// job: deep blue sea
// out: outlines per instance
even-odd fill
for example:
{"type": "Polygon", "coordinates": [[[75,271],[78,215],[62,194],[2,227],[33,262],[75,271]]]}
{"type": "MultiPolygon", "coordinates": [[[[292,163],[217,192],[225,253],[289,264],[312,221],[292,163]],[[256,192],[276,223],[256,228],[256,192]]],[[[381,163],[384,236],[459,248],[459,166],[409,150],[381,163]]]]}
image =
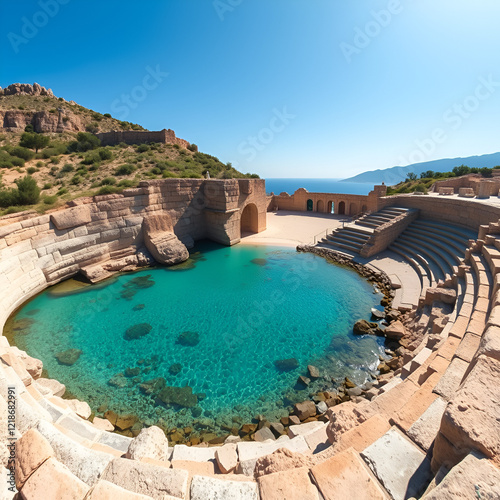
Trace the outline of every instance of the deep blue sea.
{"type": "Polygon", "coordinates": [[[280,194],[282,192],[286,192],[291,195],[298,189],[302,187],[311,192],[320,192],[346,194],[350,194],[367,195],[373,189],[374,183],[339,182],[339,179],[334,179],[328,178],[324,179],[314,178],[266,178],[266,193],[280,194]]]}
{"type": "Polygon", "coordinates": [[[31,355],[42,360],[49,377],[59,379],[73,395],[89,402],[94,412],[102,405],[120,413],[137,413],[148,426],[163,421],[169,428],[191,426],[196,418],[209,419],[212,430],[222,434],[222,425],[231,426],[234,415],[248,423],[258,413],[274,420],[286,415],[294,402],[303,401],[311,392],[333,388],[332,377],[340,381],[347,375],[360,383],[377,367],[383,349],[381,339],[371,336],[353,336],[352,327],[357,318],[370,318],[370,309],[378,304],[381,297],[370,284],[353,271],[330,263],[312,254],[300,254],[289,248],[239,245],[226,247],[203,241],[188,263],[168,268],[160,267],[123,275],[69,294],[57,293],[57,286],[46,290],[21,308],[15,318],[29,325],[14,336],[15,343],[31,355]],[[193,408],[165,406],[152,394],[145,394],[140,384],[160,378],[167,386],[190,387],[199,400],[193,408]],[[322,376],[307,389],[294,387],[299,375],[306,375],[308,363],[318,366],[322,376]],[[56,355],[69,349],[78,349],[82,354],[72,366],[60,365],[56,355]],[[281,370],[274,362],[292,358],[297,361],[292,370],[281,370]],[[135,325],[145,335],[130,340],[127,332],[135,325]]]}

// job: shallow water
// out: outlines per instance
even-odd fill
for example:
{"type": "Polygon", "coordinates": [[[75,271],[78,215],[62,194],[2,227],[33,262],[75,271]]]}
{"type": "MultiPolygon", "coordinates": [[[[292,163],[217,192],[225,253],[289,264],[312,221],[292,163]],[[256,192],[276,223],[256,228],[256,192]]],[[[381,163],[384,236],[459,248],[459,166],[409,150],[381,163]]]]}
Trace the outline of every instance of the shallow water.
{"type": "Polygon", "coordinates": [[[373,293],[373,287],[351,270],[334,265],[315,255],[299,253],[290,248],[240,245],[228,248],[204,241],[188,263],[174,268],[157,268],[120,276],[100,286],[92,286],[66,294],[55,294],[49,289],[28,302],[14,318],[23,328],[13,335],[16,344],[33,356],[42,359],[50,377],[61,380],[72,394],[87,401],[95,411],[100,406],[120,412],[134,412],[149,426],[161,419],[169,428],[190,425],[194,418],[211,419],[210,429],[221,433],[220,426],[231,424],[231,417],[237,415],[248,422],[258,413],[274,419],[286,414],[291,405],[316,391],[334,387],[331,377],[340,380],[347,375],[361,383],[378,364],[378,356],[383,352],[381,340],[373,337],[356,337],[352,335],[352,325],[358,318],[370,318],[370,308],[379,303],[381,295],[373,293]],[[168,386],[190,386],[199,399],[193,408],[161,404],[154,395],[146,395],[138,384],[162,376],[168,386]],[[306,389],[294,388],[298,375],[306,375],[308,363],[318,366],[323,377],[306,389]],[[81,354],[71,366],[59,363],[56,355],[69,349],[79,349],[81,354]],[[273,362],[295,357],[298,367],[289,371],[280,371],[273,362]]]}

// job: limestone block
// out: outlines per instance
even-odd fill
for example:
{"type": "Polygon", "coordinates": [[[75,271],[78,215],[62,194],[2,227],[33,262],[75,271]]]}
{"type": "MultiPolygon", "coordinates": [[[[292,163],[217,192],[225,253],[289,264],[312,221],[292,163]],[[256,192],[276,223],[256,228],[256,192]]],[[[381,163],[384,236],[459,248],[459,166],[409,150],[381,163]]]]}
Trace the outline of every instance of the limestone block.
{"type": "Polygon", "coordinates": [[[413,425],[412,425],[408,431],[408,436],[421,447],[425,451],[429,450],[439,430],[443,413],[444,413],[447,404],[446,400],[438,397],[427,409],[413,425]]]}
{"type": "Polygon", "coordinates": [[[49,458],[32,474],[24,485],[21,491],[21,496],[23,500],[40,500],[43,495],[44,500],[68,500],[83,499],[88,491],[90,487],[76,477],[62,464],[54,458],[49,458]]]}
{"type": "Polygon", "coordinates": [[[142,429],[137,437],[132,440],[127,451],[126,458],[130,458],[136,460],[140,460],[145,457],[164,461],[168,460],[168,441],[163,430],[155,426],[150,426],[152,427],[142,429]]]}
{"type": "Polygon", "coordinates": [[[259,500],[259,493],[257,483],[248,481],[236,481],[222,480],[215,477],[197,476],[195,475],[191,481],[190,496],[191,500],[216,500],[220,499],[229,500],[259,500]]]}
{"type": "Polygon", "coordinates": [[[475,357],[477,359],[481,355],[485,355],[500,361],[500,327],[494,326],[489,326],[486,330],[484,334],[481,339],[478,350],[475,357]]]}
{"type": "Polygon", "coordinates": [[[425,489],[432,476],[429,460],[414,444],[403,436],[400,432],[393,428],[378,440],[363,451],[361,455],[377,478],[389,493],[394,500],[404,500],[410,497],[418,497],[425,489]]]}
{"type": "MultiPolygon", "coordinates": [[[[99,480],[90,491],[85,498],[85,500],[151,500],[151,497],[135,493],[124,489],[114,484],[104,480],[99,480]]],[[[169,500],[175,498],[169,496],[167,497],[163,496],[162,499],[169,500]]]]}
{"type": "Polygon", "coordinates": [[[361,414],[354,412],[356,405],[352,402],[347,402],[343,404],[335,407],[331,409],[330,421],[327,427],[327,434],[329,442],[333,444],[339,440],[342,434],[366,420],[361,414]]]}
{"type": "Polygon", "coordinates": [[[467,457],[454,467],[450,471],[433,490],[423,497],[423,500],[451,500],[476,498],[487,499],[493,499],[500,498],[500,471],[496,468],[487,460],[478,453],[470,453],[467,457]]]}
{"type": "Polygon", "coordinates": [[[189,447],[185,445],[175,445],[173,451],[171,459],[172,461],[177,460],[185,460],[199,462],[203,462],[215,459],[216,447],[201,447],[193,446],[189,447]]]}
{"type": "Polygon", "coordinates": [[[111,459],[111,456],[103,453],[91,451],[60,432],[51,424],[41,420],[36,427],[39,432],[45,437],[55,451],[56,458],[81,480],[90,486],[94,484],[107,466],[111,459]]]}
{"type": "Polygon", "coordinates": [[[464,450],[476,449],[500,464],[500,409],[498,405],[500,398],[500,386],[497,382],[500,378],[500,361],[483,355],[478,358],[474,367],[465,380],[463,384],[450,401],[444,413],[441,423],[440,431],[456,448],[464,450]]]}
{"type": "Polygon", "coordinates": [[[82,225],[91,222],[91,211],[89,205],[82,205],[51,214],[50,218],[52,223],[55,225],[58,230],[62,230],[82,225]]]}
{"type": "Polygon", "coordinates": [[[52,395],[60,397],[64,395],[66,389],[65,385],[54,379],[38,378],[34,383],[35,387],[41,394],[46,395],[52,395]]]}
{"type": "Polygon", "coordinates": [[[385,500],[386,496],[376,481],[369,472],[358,454],[352,449],[349,449],[337,454],[312,468],[311,472],[319,489],[325,500],[335,500],[345,498],[354,497],[361,500],[385,500]]]}
{"type": "Polygon", "coordinates": [[[188,472],[180,469],[170,469],[132,460],[118,458],[111,461],[109,465],[102,474],[101,479],[111,482],[127,490],[144,495],[148,495],[154,498],[164,498],[166,494],[179,498],[185,498],[187,491],[188,472]]]}
{"type": "Polygon", "coordinates": [[[316,407],[313,401],[303,401],[305,402],[295,404],[294,409],[295,414],[298,416],[301,421],[305,420],[308,418],[316,415],[316,407]]]}
{"type": "Polygon", "coordinates": [[[98,417],[94,417],[92,424],[99,430],[108,431],[112,431],[114,430],[114,426],[107,419],[103,419],[98,417]]]}
{"type": "Polygon", "coordinates": [[[16,454],[15,467],[16,487],[20,490],[30,475],[42,464],[48,459],[54,455],[54,451],[46,439],[35,429],[29,429],[16,443],[16,454]]]}
{"type": "Polygon", "coordinates": [[[454,395],[461,383],[468,366],[468,363],[459,358],[454,358],[451,362],[446,371],[434,388],[433,392],[443,397],[444,399],[448,400],[454,395]]]}
{"type": "Polygon", "coordinates": [[[237,447],[235,443],[228,443],[217,449],[215,453],[215,457],[220,470],[222,473],[227,474],[233,471],[236,467],[238,463],[238,458],[237,447]]]}
{"type": "Polygon", "coordinates": [[[308,468],[303,467],[261,476],[258,478],[258,482],[260,491],[260,496],[262,500],[279,500],[283,499],[292,500],[319,500],[318,490],[312,483],[309,477],[309,472],[308,468]]]}
{"type": "Polygon", "coordinates": [[[313,421],[298,425],[293,425],[288,428],[288,436],[291,438],[301,435],[305,436],[310,434],[321,428],[326,426],[326,424],[322,422],[318,421],[313,421]]]}

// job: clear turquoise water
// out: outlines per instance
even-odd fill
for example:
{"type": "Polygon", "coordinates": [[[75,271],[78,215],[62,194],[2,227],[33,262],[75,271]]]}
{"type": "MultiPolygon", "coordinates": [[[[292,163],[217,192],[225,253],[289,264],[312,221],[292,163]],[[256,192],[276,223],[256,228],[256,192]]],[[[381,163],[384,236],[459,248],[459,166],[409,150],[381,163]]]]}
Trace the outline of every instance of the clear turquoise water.
{"type": "Polygon", "coordinates": [[[377,367],[379,354],[384,352],[379,338],[352,336],[352,325],[358,318],[369,318],[371,308],[381,301],[372,286],[352,271],[329,263],[313,254],[296,253],[295,249],[239,245],[229,248],[206,242],[200,245],[191,268],[157,268],[120,276],[101,285],[88,287],[83,291],[56,297],[50,289],[34,298],[19,311],[15,319],[29,318],[34,321],[27,334],[16,335],[16,344],[33,356],[42,359],[50,377],[64,382],[71,393],[89,402],[95,411],[101,404],[119,412],[135,412],[150,426],[161,418],[171,427],[190,424],[195,417],[210,419],[216,432],[236,414],[248,422],[258,413],[273,419],[285,415],[293,403],[316,391],[335,387],[330,377],[339,380],[348,375],[360,383],[377,367]],[[164,377],[167,385],[192,387],[195,394],[203,393],[196,409],[165,407],[152,397],[143,394],[137,384],[158,377],[164,377]],[[306,373],[308,363],[318,366],[323,377],[304,390],[294,388],[298,376],[306,373]],[[54,355],[71,347],[83,351],[77,362],[72,366],[60,365],[54,355]],[[125,340],[124,335],[128,327],[147,322],[153,329],[145,336],[135,340],[125,340]],[[198,332],[200,342],[195,346],[185,346],[177,343],[178,336],[185,331],[198,332]],[[299,368],[288,372],[277,371],[273,361],[296,357],[299,368]],[[115,376],[137,366],[140,372],[136,377],[119,377],[126,387],[112,387],[107,382],[115,376]],[[149,275],[149,288],[136,288],[131,280],[149,275]],[[176,363],[183,367],[177,375],[169,374],[169,368],[176,363]]]}

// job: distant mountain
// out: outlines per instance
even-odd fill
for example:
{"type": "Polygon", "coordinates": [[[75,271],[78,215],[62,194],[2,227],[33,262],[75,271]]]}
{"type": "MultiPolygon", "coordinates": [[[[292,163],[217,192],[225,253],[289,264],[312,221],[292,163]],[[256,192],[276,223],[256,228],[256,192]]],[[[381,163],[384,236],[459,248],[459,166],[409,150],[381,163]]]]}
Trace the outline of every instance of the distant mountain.
{"type": "Polygon", "coordinates": [[[500,165],[500,153],[496,153],[462,158],[443,159],[413,164],[404,167],[398,166],[390,168],[367,171],[347,179],[344,179],[340,182],[379,183],[383,182],[388,185],[393,185],[405,180],[408,173],[413,172],[419,176],[422,172],[429,170],[437,172],[449,172],[456,166],[465,165],[472,168],[476,167],[480,168],[485,167],[491,168],[500,165]]]}

